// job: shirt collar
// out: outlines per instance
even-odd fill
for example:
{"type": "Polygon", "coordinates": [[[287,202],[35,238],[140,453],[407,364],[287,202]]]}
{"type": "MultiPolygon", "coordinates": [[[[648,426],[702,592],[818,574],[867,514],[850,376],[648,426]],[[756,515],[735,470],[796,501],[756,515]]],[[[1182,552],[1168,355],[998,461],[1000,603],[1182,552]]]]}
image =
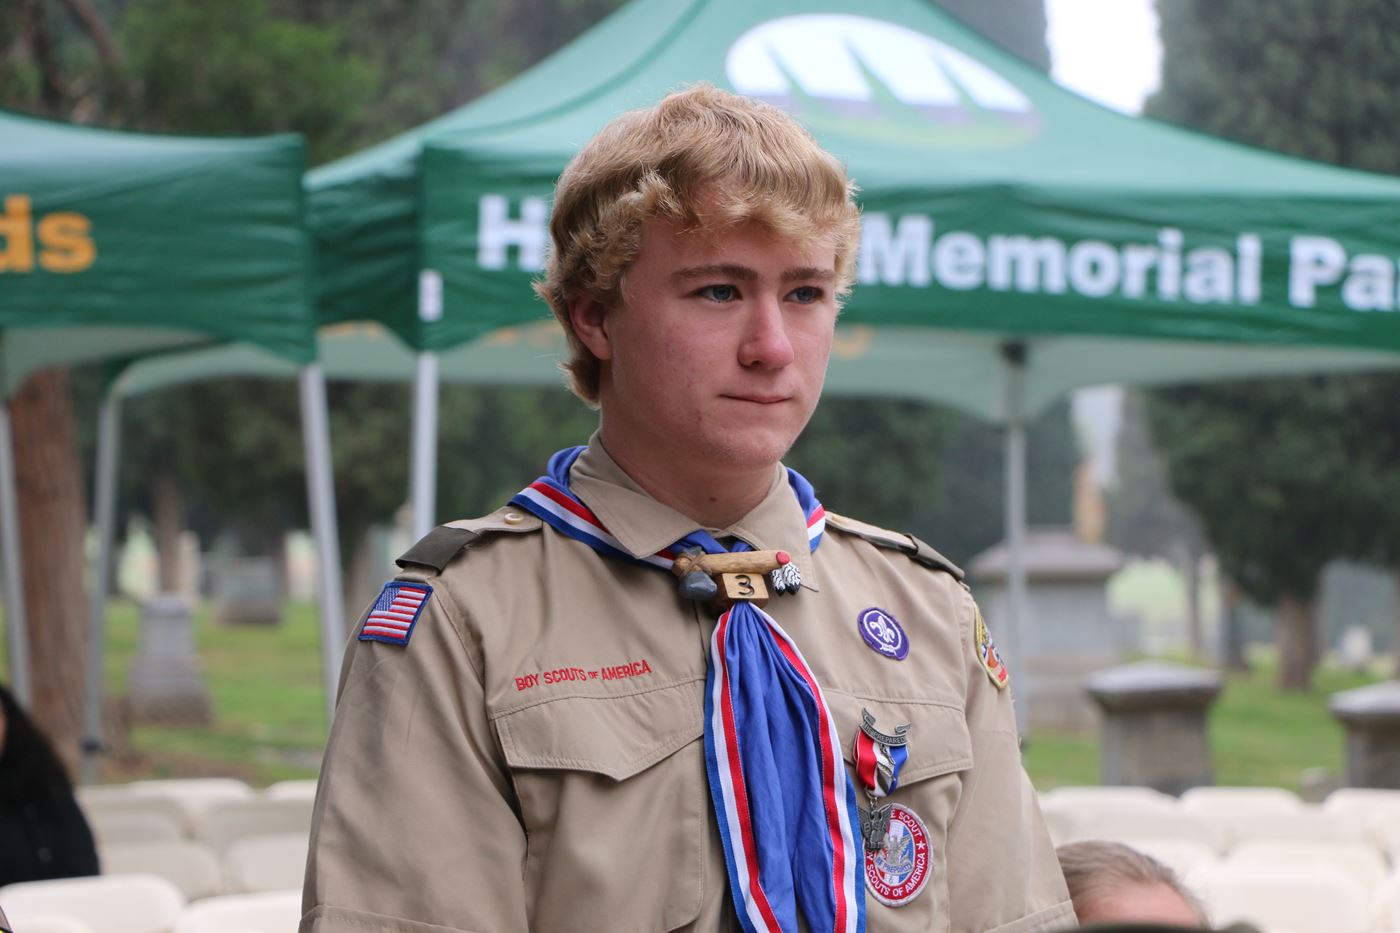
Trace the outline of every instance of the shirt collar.
{"type": "MultiPolygon", "coordinates": [[[[696,521],[651,497],[609,456],[596,432],[590,439],[586,450],[577,458],[570,471],[570,488],[632,557],[639,558],[657,553],[698,528],[696,521]]],[[[777,464],[768,493],[755,508],[726,529],[707,529],[715,538],[736,537],[757,549],[787,550],[800,571],[804,587],[817,591],[816,579],[809,542],[806,518],[787,480],[786,469],[777,464]]]]}

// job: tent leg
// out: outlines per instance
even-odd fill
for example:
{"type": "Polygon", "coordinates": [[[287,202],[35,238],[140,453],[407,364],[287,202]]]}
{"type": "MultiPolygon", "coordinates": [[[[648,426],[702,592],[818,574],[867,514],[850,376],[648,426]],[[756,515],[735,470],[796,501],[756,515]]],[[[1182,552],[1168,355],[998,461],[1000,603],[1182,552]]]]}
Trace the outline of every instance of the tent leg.
{"type": "Polygon", "coordinates": [[[11,690],[22,707],[29,708],[32,702],[26,616],[19,535],[17,484],[9,405],[8,400],[0,405],[0,548],[3,552],[4,595],[11,690]]]}
{"type": "Polygon", "coordinates": [[[94,502],[97,545],[90,600],[90,623],[88,635],[86,680],[84,696],[81,784],[95,783],[98,759],[103,747],[103,665],[105,650],[106,599],[114,546],[116,510],[116,485],[118,466],[120,411],[120,400],[109,392],[103,399],[99,407],[94,502]]]}
{"type": "Polygon", "coordinates": [[[299,384],[307,473],[309,509],[313,534],[317,544],[319,604],[323,677],[328,727],[334,713],[345,634],[338,534],[335,507],[327,405],[324,374],[319,364],[313,363],[303,367],[299,374],[299,384]]]}
{"type": "Polygon", "coordinates": [[[1008,639],[1017,660],[1016,678],[1018,687],[1015,711],[1018,731],[1023,738],[1029,734],[1028,711],[1032,698],[1031,653],[1028,649],[1027,584],[1025,563],[1026,507],[1026,444],[1024,416],[1025,394],[1024,374],[1026,350],[1023,344],[1012,344],[1003,346],[1004,397],[1007,404],[1005,438],[1005,530],[1008,554],[1007,581],[1008,639]]]}
{"type": "Polygon", "coordinates": [[[435,523],[435,496],[438,410],[438,358],[434,352],[421,352],[417,357],[414,409],[412,433],[411,480],[412,536],[415,541],[426,535],[435,523]]]}

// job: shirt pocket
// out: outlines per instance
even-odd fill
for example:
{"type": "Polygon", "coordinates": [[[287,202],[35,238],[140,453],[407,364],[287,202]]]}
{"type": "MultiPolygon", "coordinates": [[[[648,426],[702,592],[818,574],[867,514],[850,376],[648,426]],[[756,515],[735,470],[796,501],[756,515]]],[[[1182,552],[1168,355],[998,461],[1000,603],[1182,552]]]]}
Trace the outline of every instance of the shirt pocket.
{"type": "Polygon", "coordinates": [[[704,847],[708,841],[708,803],[703,746],[703,679],[698,679],[625,696],[565,696],[501,714],[494,721],[516,791],[527,836],[525,879],[531,930],[561,930],[603,925],[619,933],[655,933],[689,925],[698,917],[705,892],[704,847]]]}
{"type": "Polygon", "coordinates": [[[882,931],[950,931],[952,920],[949,899],[947,845],[963,786],[965,773],[973,767],[972,742],[962,708],[925,701],[893,700],[826,691],[844,745],[843,752],[861,809],[867,809],[871,803],[853,770],[853,745],[862,720],[863,708],[875,717],[877,730],[892,735],[897,725],[908,724],[908,758],[900,770],[896,791],[876,801],[876,805],[899,804],[913,813],[926,829],[932,858],[927,880],[917,895],[896,907],[883,903],[866,888],[868,927],[882,931]]]}

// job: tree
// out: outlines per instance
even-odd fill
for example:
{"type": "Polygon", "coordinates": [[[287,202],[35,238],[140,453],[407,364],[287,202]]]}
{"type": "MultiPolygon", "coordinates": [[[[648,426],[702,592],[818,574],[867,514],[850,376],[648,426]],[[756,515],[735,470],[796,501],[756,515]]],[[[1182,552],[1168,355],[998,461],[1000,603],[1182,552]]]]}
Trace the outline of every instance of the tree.
{"type": "Polygon", "coordinates": [[[1280,687],[1305,691],[1318,656],[1316,599],[1322,570],[1329,560],[1357,549],[1356,529],[1366,527],[1365,506],[1341,480],[1350,472],[1357,447],[1346,384],[1338,380],[1274,380],[1244,385],[1159,390],[1150,409],[1154,433],[1167,459],[1173,492],[1195,509],[1226,575],[1255,601],[1276,607],[1279,615],[1280,687]]]}
{"type": "MultiPolygon", "coordinates": [[[[1303,688],[1317,651],[1315,624],[1315,570],[1332,557],[1360,556],[1400,563],[1389,500],[1375,498],[1379,491],[1396,489],[1395,465],[1375,452],[1391,443],[1396,426],[1384,403],[1366,406],[1363,401],[1396,397],[1400,378],[1379,376],[1260,382],[1254,385],[1192,390],[1187,407],[1172,417],[1164,409],[1187,402],[1173,392],[1157,396],[1164,447],[1229,432],[1228,421],[1255,418],[1256,425],[1233,428],[1254,446],[1200,450],[1192,467],[1235,495],[1205,495],[1194,481],[1179,483],[1174,465],[1172,484],[1202,518],[1213,546],[1232,555],[1225,564],[1242,572],[1235,580],[1250,598],[1278,606],[1281,618],[1281,677],[1289,687],[1303,688]],[[1336,424],[1299,421],[1309,409],[1331,414],[1349,426],[1345,458],[1337,456],[1336,424]],[[1335,503],[1336,511],[1320,512],[1313,506],[1319,499],[1335,503]],[[1236,532],[1247,524],[1256,534],[1244,541],[1236,532]],[[1280,540],[1296,545],[1285,553],[1274,552],[1280,540]],[[1333,533],[1345,521],[1346,535],[1333,533]]],[[[1150,114],[1243,142],[1344,165],[1393,173],[1400,170],[1400,104],[1391,91],[1400,75],[1400,9],[1382,0],[1288,0],[1260,6],[1178,0],[1158,4],[1164,50],[1162,88],[1146,106],[1150,114]]]]}
{"type": "MultiPolygon", "coordinates": [[[[279,104],[296,112],[287,120],[314,122],[336,106],[352,107],[354,95],[335,91],[363,85],[365,69],[337,52],[334,33],[292,23],[263,21],[267,8],[259,3],[161,4],[143,0],[132,7],[120,30],[112,31],[97,6],[86,0],[23,0],[18,21],[0,26],[0,105],[79,122],[118,121],[130,127],[216,131],[213,120],[235,120],[229,102],[248,109],[247,119],[264,124],[222,127],[224,132],[288,129],[272,109],[279,104]],[[205,86],[232,95],[242,81],[265,86],[261,94],[217,102],[199,96],[205,86]],[[307,89],[279,89],[278,77],[289,73],[307,89]],[[196,105],[180,111],[177,100],[194,100],[196,105]],[[203,113],[205,124],[187,126],[203,113]]],[[[84,518],[82,472],[78,465],[71,383],[66,371],[50,370],[31,376],[11,401],[20,499],[21,546],[24,559],[35,716],[70,765],[77,760],[87,623],[86,598],[82,583],[84,518]]],[[[329,139],[331,124],[321,127],[329,139]]]]}

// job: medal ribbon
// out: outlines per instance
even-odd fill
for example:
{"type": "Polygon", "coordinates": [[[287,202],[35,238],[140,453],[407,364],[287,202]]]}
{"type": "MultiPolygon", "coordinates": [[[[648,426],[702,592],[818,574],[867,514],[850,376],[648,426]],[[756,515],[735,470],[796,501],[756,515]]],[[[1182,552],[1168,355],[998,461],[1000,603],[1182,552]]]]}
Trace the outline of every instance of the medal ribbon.
{"type": "Polygon", "coordinates": [[[853,747],[853,759],[857,777],[871,798],[877,799],[892,793],[898,786],[899,772],[907,760],[908,750],[906,745],[892,746],[876,740],[862,730],[857,732],[853,747]]]}
{"type": "MultiPolygon", "coordinates": [[[[739,601],[719,616],[712,639],[706,685],[704,742],[709,785],[725,855],[733,901],[743,929],[752,933],[780,933],[798,930],[798,910],[813,933],[864,933],[865,905],[855,791],[843,764],[835,723],[815,677],[793,641],[772,618],[752,603],[739,601]]],[[[699,529],[656,554],[634,559],[569,488],[569,470],[585,447],[561,450],[549,460],[548,473],[512,498],[510,504],[536,515],[560,532],[607,555],[669,571],[676,554],[696,545],[711,554],[727,552],[709,533],[699,529]]],[[[808,481],[789,468],[788,481],[807,518],[810,549],[817,549],[826,516],[808,481]]],[[[732,550],[750,550],[742,540],[732,550]]]]}

